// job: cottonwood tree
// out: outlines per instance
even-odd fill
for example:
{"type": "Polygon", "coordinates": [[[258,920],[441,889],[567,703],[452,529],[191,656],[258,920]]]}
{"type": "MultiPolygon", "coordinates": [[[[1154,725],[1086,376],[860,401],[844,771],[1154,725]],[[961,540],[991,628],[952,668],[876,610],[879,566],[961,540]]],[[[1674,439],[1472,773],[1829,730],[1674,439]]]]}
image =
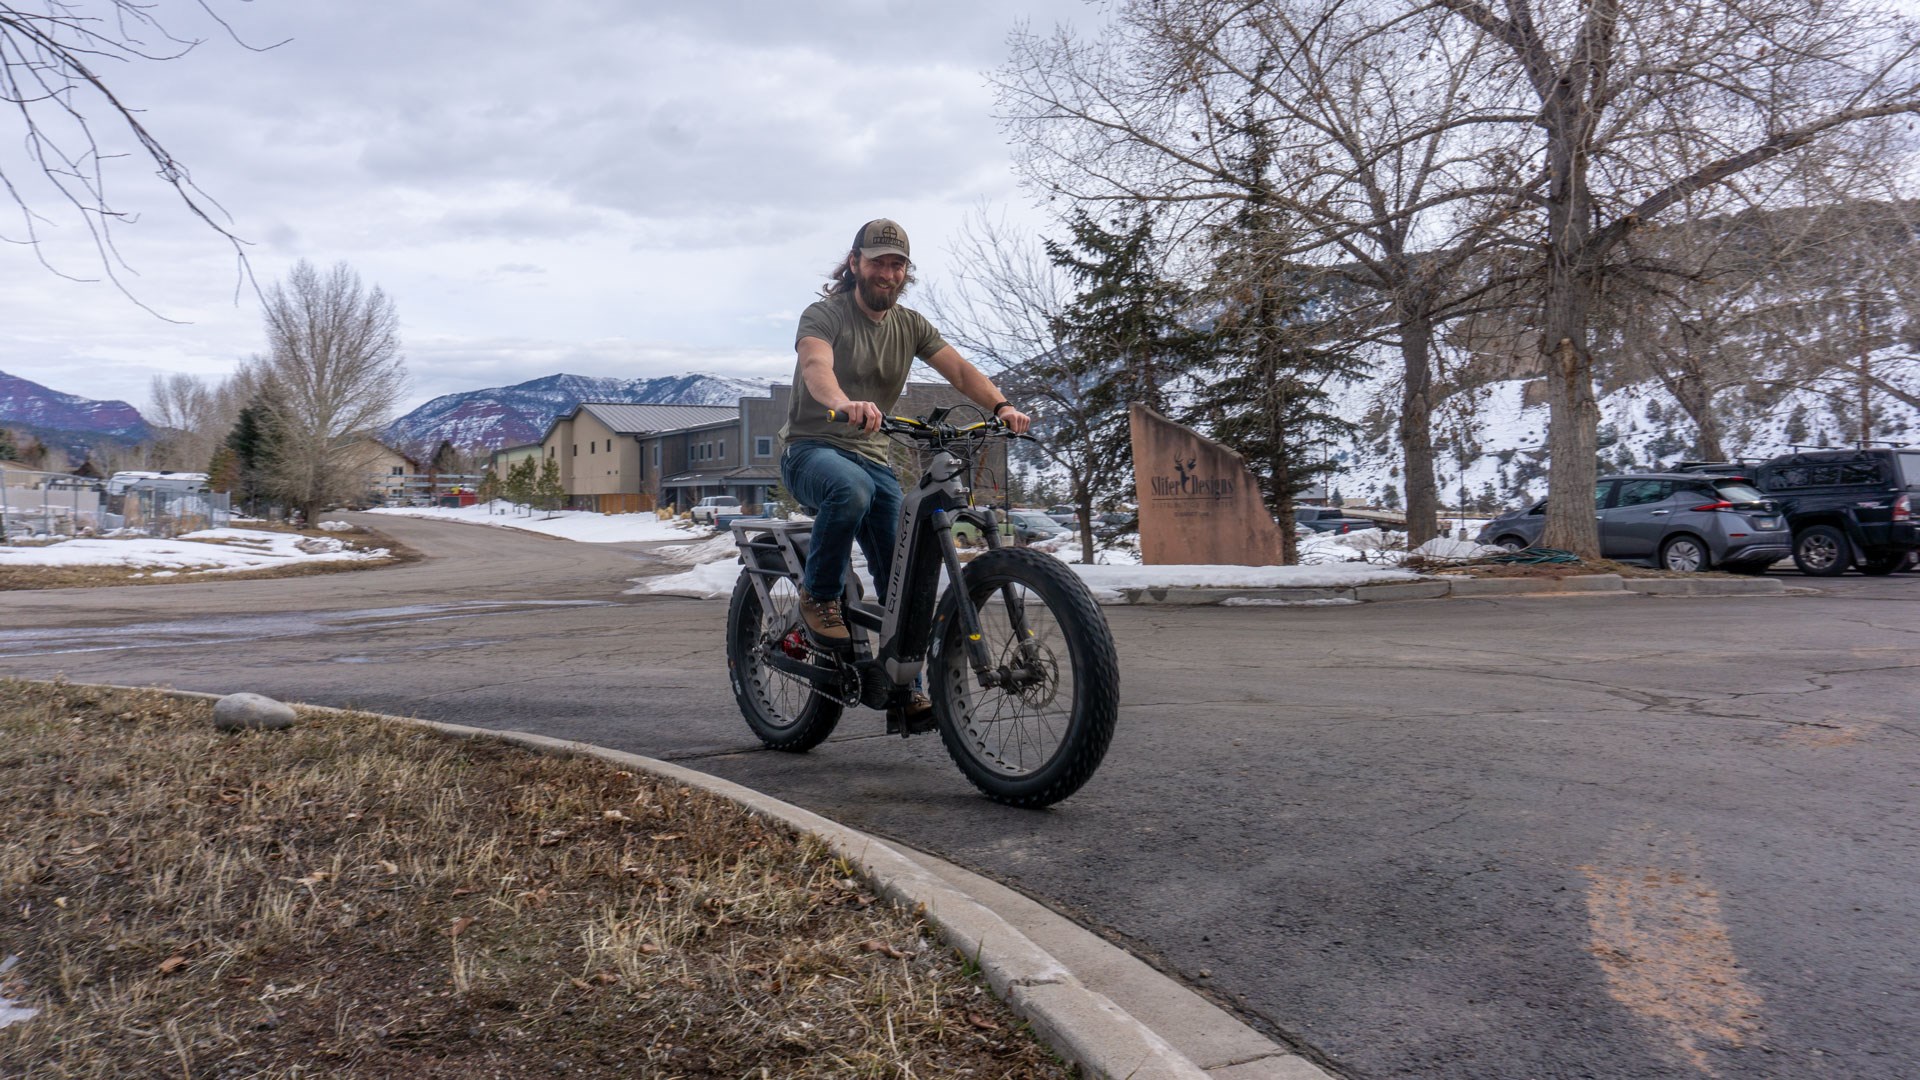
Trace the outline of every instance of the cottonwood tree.
{"type": "Polygon", "coordinates": [[[225,211],[194,182],[187,166],[173,155],[149,127],[141,112],[112,88],[103,70],[128,63],[178,60],[203,42],[182,27],[200,21],[239,41],[208,0],[170,4],[140,0],[42,0],[36,3],[0,2],[0,96],[17,125],[19,156],[0,156],[0,185],[18,213],[16,228],[0,232],[0,239],[27,246],[47,269],[65,278],[90,280],[48,255],[48,225],[75,223],[88,240],[98,270],[126,294],[114,230],[138,217],[109,194],[111,162],[131,157],[143,158],[188,214],[229,243],[245,269],[244,244],[229,228],[225,211]]]}
{"type": "Polygon", "coordinates": [[[358,274],[342,261],[324,275],[303,259],[266,294],[264,310],[269,352],[250,363],[247,377],[265,390],[258,400],[275,435],[269,483],[274,490],[313,521],[323,504],[357,492],[366,478],[356,473],[354,443],[372,438],[389,419],[407,385],[394,304],[379,287],[365,288],[358,274]]]}
{"type": "Polygon", "coordinates": [[[1509,75],[1521,74],[1536,131],[1530,153],[1510,161],[1509,183],[1527,188],[1538,205],[1537,224],[1514,238],[1539,252],[1538,350],[1546,375],[1550,413],[1549,508],[1542,543],[1588,556],[1598,555],[1597,525],[1587,503],[1596,475],[1598,413],[1594,382],[1593,331],[1608,277],[1624,241],[1639,229],[1722,194],[1754,201],[1815,152],[1844,153],[1852,129],[1920,111],[1914,23],[1887,4],[1855,0],[1432,0],[1432,6],[1485,35],[1503,53],[1499,61],[1479,65],[1490,78],[1464,84],[1476,96],[1494,90],[1493,109],[1520,105],[1505,94],[1509,75]]]}
{"type": "Polygon", "coordinates": [[[1384,344],[1400,354],[1397,436],[1406,473],[1409,533],[1417,543],[1438,529],[1432,426],[1436,335],[1450,321],[1477,310],[1493,283],[1473,261],[1501,236],[1498,227],[1529,206],[1498,163],[1532,113],[1484,87],[1469,96],[1468,80],[1514,80],[1487,72],[1485,39],[1425,5],[1361,0],[1143,0],[1124,5],[1105,39],[1087,43],[1064,33],[1015,36],[1013,57],[997,78],[1001,110],[1016,136],[1021,169],[1045,190],[1081,203],[1137,201],[1183,211],[1200,231],[1254,198],[1290,215],[1301,227],[1285,258],[1324,265],[1327,295],[1351,307],[1353,344],[1384,344]],[[1242,153],[1243,134],[1252,124],[1269,133],[1273,151],[1256,160],[1242,153]]]}

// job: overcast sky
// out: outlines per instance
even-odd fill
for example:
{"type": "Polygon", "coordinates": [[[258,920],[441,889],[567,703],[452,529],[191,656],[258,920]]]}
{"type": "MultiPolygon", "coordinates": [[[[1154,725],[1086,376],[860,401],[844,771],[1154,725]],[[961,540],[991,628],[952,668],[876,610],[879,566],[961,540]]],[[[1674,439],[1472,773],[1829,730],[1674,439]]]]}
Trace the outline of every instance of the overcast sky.
{"type": "MultiPolygon", "coordinates": [[[[512,383],[557,372],[632,378],[689,372],[788,377],[795,320],[863,220],[894,216],[909,231],[922,282],[940,282],[949,241],[968,212],[984,203],[1038,229],[1047,221],[1017,186],[984,74],[1004,61],[1014,25],[1097,27],[1106,9],[1086,0],[710,0],[549,0],[533,5],[486,0],[208,0],[247,45],[285,44],[255,53],[230,40],[188,0],[160,0],[158,12],[183,34],[207,40],[183,58],[157,63],[102,62],[100,73],[227,211],[263,287],[302,257],[324,267],[342,259],[396,300],[413,387],[405,408],[442,393],[512,383]]],[[[61,280],[18,244],[0,244],[0,370],[70,393],[146,404],[151,376],[175,371],[218,378],[264,345],[256,300],[244,289],[236,305],[236,259],[220,238],[193,222],[144,160],[126,159],[108,170],[113,201],[140,219],[117,234],[131,292],[177,325],[145,313],[109,284],[61,280]]],[[[47,257],[74,276],[99,276],[78,221],[30,183],[22,191],[46,213],[47,257]]],[[[0,170],[21,183],[19,124],[0,113],[0,170]]],[[[0,238],[19,240],[18,217],[0,217],[0,238]]]]}

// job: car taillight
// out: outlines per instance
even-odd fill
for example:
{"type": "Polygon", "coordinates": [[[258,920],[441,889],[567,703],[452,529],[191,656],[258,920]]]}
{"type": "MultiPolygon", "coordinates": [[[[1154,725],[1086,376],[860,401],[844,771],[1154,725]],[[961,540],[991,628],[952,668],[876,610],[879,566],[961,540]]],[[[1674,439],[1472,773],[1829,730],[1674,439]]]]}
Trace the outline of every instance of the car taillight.
{"type": "Polygon", "coordinates": [[[1695,512],[1705,511],[1712,511],[1729,510],[1734,508],[1735,504],[1729,501],[1720,501],[1698,505],[1691,508],[1695,512]]]}
{"type": "Polygon", "coordinates": [[[1892,508],[1892,521],[1906,521],[1911,519],[1911,505],[1908,494],[1901,494],[1894,501],[1892,508]]]}

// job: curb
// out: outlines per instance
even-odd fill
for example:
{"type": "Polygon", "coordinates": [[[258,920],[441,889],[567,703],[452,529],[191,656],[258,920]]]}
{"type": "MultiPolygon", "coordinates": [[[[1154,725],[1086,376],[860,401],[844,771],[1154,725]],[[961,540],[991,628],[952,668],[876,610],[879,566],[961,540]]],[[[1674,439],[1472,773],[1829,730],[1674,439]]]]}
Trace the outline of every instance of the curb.
{"type": "MultiPolygon", "coordinates": [[[[883,897],[927,919],[943,943],[977,964],[993,992],[1032,1025],[1039,1039],[1066,1060],[1099,1080],[1207,1080],[1239,1075],[1209,1073],[1111,1000],[1086,986],[1057,960],[996,912],[881,840],[739,784],[656,759],[584,743],[516,731],[501,731],[395,715],[303,704],[297,709],[319,715],[363,715],[463,738],[492,739],[551,754],[589,757],[684,784],[735,802],[753,813],[823,840],[835,854],[849,861],[883,897]]],[[[1330,1080],[1319,1068],[1276,1047],[1266,1063],[1285,1070],[1268,1074],[1295,1080],[1330,1080]]],[[[73,686],[165,693],[178,698],[216,702],[226,695],[158,687],[68,683],[73,686]]],[[[21,680],[50,686],[50,680],[21,680]]]]}
{"type": "Polygon", "coordinates": [[[1217,587],[1173,587],[1121,589],[1099,600],[1103,606],[1150,605],[1211,606],[1233,601],[1277,605],[1335,602],[1350,603],[1432,599],[1634,593],[1657,596],[1727,596],[1786,595],[1791,592],[1780,579],[1762,577],[1733,579],[1659,578],[1626,578],[1614,573],[1558,578],[1477,578],[1447,576],[1411,581],[1356,585],[1247,588],[1217,587]]]}

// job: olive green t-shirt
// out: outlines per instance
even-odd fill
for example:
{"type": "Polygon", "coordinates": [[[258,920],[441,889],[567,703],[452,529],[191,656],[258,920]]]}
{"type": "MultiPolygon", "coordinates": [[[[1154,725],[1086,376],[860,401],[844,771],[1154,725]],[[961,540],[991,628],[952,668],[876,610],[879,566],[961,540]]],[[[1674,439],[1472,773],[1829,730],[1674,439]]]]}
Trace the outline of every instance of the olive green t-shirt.
{"type": "MultiPolygon", "coordinates": [[[[904,388],[914,358],[927,359],[944,349],[947,344],[922,314],[896,304],[878,324],[864,314],[851,290],[813,303],[800,318],[795,340],[816,337],[832,345],[834,377],[849,400],[875,402],[884,413],[893,410],[904,388]]],[[[785,440],[808,439],[828,442],[855,452],[884,465],[888,463],[887,441],[877,433],[864,433],[840,421],[827,419],[828,407],[814,399],[796,366],[788,421],[779,434],[785,440]]]]}

